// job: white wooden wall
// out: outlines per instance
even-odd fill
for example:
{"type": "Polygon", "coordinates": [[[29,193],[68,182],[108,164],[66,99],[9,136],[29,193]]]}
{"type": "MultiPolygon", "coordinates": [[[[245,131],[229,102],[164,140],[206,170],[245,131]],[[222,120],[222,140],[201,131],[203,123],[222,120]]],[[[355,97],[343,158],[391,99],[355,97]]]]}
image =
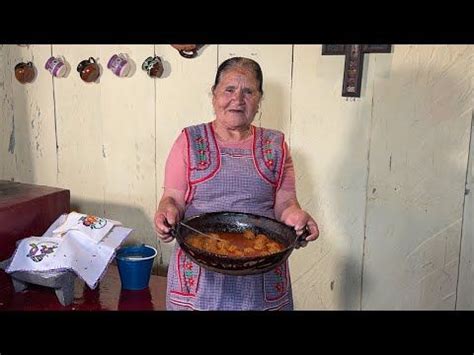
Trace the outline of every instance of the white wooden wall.
{"type": "Polygon", "coordinates": [[[293,253],[290,259],[296,307],[302,309],[474,309],[473,226],[472,192],[465,196],[466,180],[471,184],[474,175],[472,164],[467,170],[473,108],[474,46],[414,46],[394,45],[392,54],[369,54],[365,58],[361,98],[351,102],[341,97],[344,58],[340,56],[321,56],[321,45],[206,45],[195,59],[184,59],[170,45],[113,45],[46,45],[23,47],[11,45],[0,46],[0,178],[70,188],[74,209],[119,220],[135,229],[128,243],[143,242],[158,246],[160,255],[155,266],[162,272],[168,261],[172,246],[159,244],[153,232],[153,214],[161,194],[165,161],[172,143],[184,126],[213,119],[210,90],[218,64],[231,56],[239,55],[254,58],[261,64],[264,74],[264,101],[254,124],[282,130],[286,134],[297,170],[297,188],[300,202],[320,223],[321,239],[293,253]],[[134,63],[133,75],[128,78],[116,78],[105,66],[112,53],[127,53],[134,63]],[[99,83],[87,84],[80,80],[76,67],[79,62],[93,56],[103,68],[99,83]],[[23,86],[14,79],[13,69],[18,61],[34,61],[39,72],[35,82],[23,86]],[[55,79],[42,67],[51,54],[64,56],[70,67],[68,77],[55,79]],[[140,69],[144,58],[156,54],[162,58],[165,70],[162,78],[152,80],[140,69]]]}
{"type": "Polygon", "coordinates": [[[464,196],[472,113],[472,79],[473,47],[459,46],[397,46],[388,66],[387,59],[377,66],[373,85],[374,91],[372,116],[373,120],[370,147],[370,160],[364,263],[362,309],[453,309],[455,305],[458,274],[464,196]]]}
{"type": "Polygon", "coordinates": [[[463,223],[459,274],[456,309],[463,310],[474,310],[474,206],[473,202],[474,188],[474,142],[473,138],[474,132],[474,118],[473,116],[471,128],[471,137],[470,148],[469,165],[467,173],[467,181],[465,193],[464,210],[463,223]]]}

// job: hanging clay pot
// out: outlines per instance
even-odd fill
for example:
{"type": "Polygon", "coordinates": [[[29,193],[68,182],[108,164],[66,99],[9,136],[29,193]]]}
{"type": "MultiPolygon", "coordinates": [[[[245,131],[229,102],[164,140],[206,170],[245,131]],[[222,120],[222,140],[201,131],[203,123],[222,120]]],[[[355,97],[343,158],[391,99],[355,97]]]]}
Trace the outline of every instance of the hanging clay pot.
{"type": "Polygon", "coordinates": [[[81,79],[86,82],[88,83],[93,82],[95,82],[100,75],[100,69],[94,58],[90,57],[88,60],[84,60],[79,63],[77,69],[77,70],[80,74],[81,79]]]}
{"type": "Polygon", "coordinates": [[[186,58],[193,58],[197,56],[198,52],[198,51],[202,46],[203,45],[191,44],[172,44],[171,46],[177,50],[180,54],[182,56],[186,58]]]}
{"type": "Polygon", "coordinates": [[[15,76],[18,81],[23,84],[32,82],[35,76],[35,70],[32,62],[27,62],[29,63],[20,62],[22,63],[18,63],[15,67],[15,76]]]}

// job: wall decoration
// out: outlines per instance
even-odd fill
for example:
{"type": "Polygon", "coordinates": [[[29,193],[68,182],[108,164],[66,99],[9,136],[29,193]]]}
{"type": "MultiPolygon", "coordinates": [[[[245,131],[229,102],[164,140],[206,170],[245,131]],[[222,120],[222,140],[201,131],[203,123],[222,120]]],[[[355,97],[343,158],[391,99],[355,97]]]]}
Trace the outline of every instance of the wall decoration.
{"type": "Polygon", "coordinates": [[[151,57],[146,58],[142,65],[142,69],[147,72],[148,75],[153,78],[158,78],[162,76],[164,69],[161,59],[159,56],[153,56],[155,57],[149,56],[151,57]]]}
{"type": "Polygon", "coordinates": [[[96,62],[94,58],[90,57],[89,59],[81,61],[78,65],[77,70],[79,73],[82,80],[88,83],[94,82],[99,78],[100,74],[100,68],[98,64],[96,62]]]}
{"type": "Polygon", "coordinates": [[[345,55],[345,63],[343,83],[342,96],[347,97],[360,97],[362,75],[363,71],[364,53],[391,53],[391,45],[322,45],[322,55],[345,55]]]}
{"type": "Polygon", "coordinates": [[[65,76],[67,71],[67,67],[63,58],[51,56],[46,62],[45,65],[45,69],[46,69],[55,77],[63,77],[65,76]]]}
{"type": "Polygon", "coordinates": [[[32,62],[31,61],[26,63],[22,62],[18,63],[14,68],[15,74],[16,79],[22,84],[31,83],[34,79],[36,75],[36,71],[34,66],[32,62]]]}
{"type": "Polygon", "coordinates": [[[179,54],[185,58],[193,58],[197,56],[198,52],[198,50],[204,45],[190,44],[172,44],[174,45],[170,45],[177,50],[178,50],[179,54]]]}
{"type": "Polygon", "coordinates": [[[107,69],[108,67],[116,76],[121,77],[126,77],[130,72],[130,62],[126,55],[122,53],[118,54],[114,54],[110,59],[107,65],[107,69]]]}

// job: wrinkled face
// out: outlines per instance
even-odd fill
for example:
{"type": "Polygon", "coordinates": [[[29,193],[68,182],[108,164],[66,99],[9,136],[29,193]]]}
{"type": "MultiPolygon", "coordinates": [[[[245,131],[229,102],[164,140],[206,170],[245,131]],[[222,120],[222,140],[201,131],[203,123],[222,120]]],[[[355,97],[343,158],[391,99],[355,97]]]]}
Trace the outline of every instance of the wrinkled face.
{"type": "Polygon", "coordinates": [[[223,125],[228,128],[246,127],[251,124],[258,110],[258,106],[261,98],[261,94],[258,90],[258,83],[253,73],[249,70],[245,68],[233,68],[223,73],[219,83],[214,89],[212,101],[217,120],[223,125]]]}

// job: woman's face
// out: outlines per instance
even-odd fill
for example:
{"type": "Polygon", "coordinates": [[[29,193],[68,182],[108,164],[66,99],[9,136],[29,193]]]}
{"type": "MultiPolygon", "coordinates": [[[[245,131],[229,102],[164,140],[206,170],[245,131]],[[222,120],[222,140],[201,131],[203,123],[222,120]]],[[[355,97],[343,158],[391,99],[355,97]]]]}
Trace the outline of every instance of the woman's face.
{"type": "Polygon", "coordinates": [[[228,128],[248,127],[251,123],[258,110],[258,106],[261,98],[261,94],[258,90],[258,83],[252,71],[245,68],[233,68],[223,73],[218,85],[214,89],[212,101],[217,121],[221,124],[228,128]]]}

